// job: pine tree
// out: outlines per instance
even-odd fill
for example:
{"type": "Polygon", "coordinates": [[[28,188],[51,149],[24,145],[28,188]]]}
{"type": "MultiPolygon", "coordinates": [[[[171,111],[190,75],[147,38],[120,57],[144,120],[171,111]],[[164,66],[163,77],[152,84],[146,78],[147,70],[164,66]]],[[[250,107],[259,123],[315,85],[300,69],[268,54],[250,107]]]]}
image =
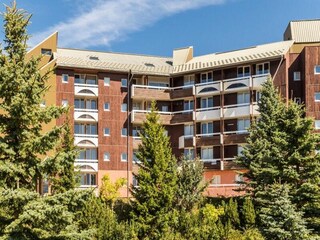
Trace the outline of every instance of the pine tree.
{"type": "Polygon", "coordinates": [[[290,101],[287,105],[283,102],[278,92],[273,85],[272,80],[268,80],[263,86],[259,107],[260,116],[258,121],[252,123],[247,140],[248,145],[244,147],[243,155],[238,158],[238,162],[249,170],[243,175],[249,180],[247,183],[247,189],[255,193],[264,189],[275,182],[284,183],[289,185],[293,203],[306,212],[304,216],[308,221],[308,226],[313,229],[315,233],[320,233],[320,164],[320,155],[315,153],[319,140],[319,136],[313,133],[313,120],[305,117],[304,107],[290,101]]]}
{"type": "MultiPolygon", "coordinates": [[[[0,186],[7,188],[16,188],[23,187],[34,191],[43,178],[47,175],[46,170],[49,168],[42,168],[40,165],[47,154],[54,149],[58,143],[63,131],[63,126],[56,126],[47,132],[43,133],[43,126],[53,120],[59,117],[67,111],[64,108],[55,106],[41,107],[40,104],[48,88],[46,85],[50,72],[43,74],[40,73],[38,65],[41,58],[27,58],[27,41],[29,38],[26,28],[29,23],[30,16],[24,10],[17,9],[15,1],[12,7],[6,7],[6,11],[4,14],[5,45],[4,49],[0,49],[0,98],[1,100],[0,111],[0,186]]],[[[53,156],[58,153],[52,153],[53,156]]]]}
{"type": "Polygon", "coordinates": [[[169,139],[165,134],[164,128],[159,121],[159,116],[156,111],[155,102],[152,103],[151,113],[148,114],[146,120],[143,125],[141,137],[142,143],[139,147],[137,157],[140,161],[138,173],[135,176],[138,182],[138,187],[133,187],[132,194],[135,199],[132,202],[133,209],[132,214],[133,220],[137,223],[139,230],[139,238],[143,238],[156,239],[160,237],[162,232],[168,231],[171,221],[172,212],[174,208],[175,194],[177,190],[177,175],[176,171],[177,167],[176,160],[172,154],[170,146],[169,139]]]}
{"type": "Polygon", "coordinates": [[[274,184],[269,186],[263,191],[258,191],[256,195],[256,200],[258,204],[258,215],[260,223],[260,227],[261,231],[266,239],[283,240],[291,239],[295,240],[299,240],[310,239],[309,232],[305,226],[305,222],[302,217],[302,212],[298,211],[294,204],[291,203],[289,193],[289,186],[285,184],[274,184]]]}

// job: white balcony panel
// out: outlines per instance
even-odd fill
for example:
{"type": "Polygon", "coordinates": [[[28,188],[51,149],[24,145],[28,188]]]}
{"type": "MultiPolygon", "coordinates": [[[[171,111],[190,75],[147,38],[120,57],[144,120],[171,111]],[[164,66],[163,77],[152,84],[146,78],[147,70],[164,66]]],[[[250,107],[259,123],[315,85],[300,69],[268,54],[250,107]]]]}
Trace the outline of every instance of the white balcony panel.
{"type": "Polygon", "coordinates": [[[252,77],[252,84],[254,89],[259,89],[261,88],[263,83],[267,81],[267,80],[270,75],[268,74],[264,75],[256,75],[252,77]]]}
{"type": "Polygon", "coordinates": [[[196,121],[203,121],[216,120],[220,119],[221,115],[221,109],[219,108],[209,108],[208,110],[204,109],[198,109],[196,113],[196,121]]]}
{"type": "Polygon", "coordinates": [[[220,94],[222,87],[222,82],[220,81],[209,84],[208,83],[204,84],[200,84],[196,86],[196,95],[199,96],[204,96],[209,95],[220,94]]]}
{"type": "Polygon", "coordinates": [[[179,149],[185,148],[184,147],[185,143],[184,145],[185,141],[184,136],[180,136],[179,139],[179,149]]]}
{"type": "Polygon", "coordinates": [[[98,97],[98,86],[96,85],[80,84],[76,84],[74,85],[75,89],[75,95],[78,96],[91,96],[98,97]]]}
{"type": "Polygon", "coordinates": [[[250,105],[232,105],[234,106],[229,106],[224,108],[224,117],[227,118],[236,118],[249,116],[251,111],[250,110],[250,105]]]}
{"type": "Polygon", "coordinates": [[[98,162],[80,162],[76,160],[74,164],[76,166],[80,168],[80,167],[85,166],[89,166],[93,169],[92,170],[88,169],[89,170],[81,170],[81,172],[98,172],[98,162]]]}
{"type": "Polygon", "coordinates": [[[258,110],[258,106],[259,105],[255,104],[253,105],[252,106],[252,114],[255,115],[259,115],[260,113],[258,110]]]}
{"type": "Polygon", "coordinates": [[[76,146],[83,147],[98,147],[98,135],[91,135],[79,134],[75,134],[74,137],[74,143],[76,146]]]}
{"type": "Polygon", "coordinates": [[[238,78],[229,80],[225,80],[223,84],[224,86],[224,91],[226,92],[237,91],[245,89],[250,87],[251,85],[251,77],[246,77],[244,78],[238,78]]]}
{"type": "Polygon", "coordinates": [[[98,122],[98,110],[82,109],[75,109],[74,112],[74,119],[75,121],[90,122],[98,122]]]}

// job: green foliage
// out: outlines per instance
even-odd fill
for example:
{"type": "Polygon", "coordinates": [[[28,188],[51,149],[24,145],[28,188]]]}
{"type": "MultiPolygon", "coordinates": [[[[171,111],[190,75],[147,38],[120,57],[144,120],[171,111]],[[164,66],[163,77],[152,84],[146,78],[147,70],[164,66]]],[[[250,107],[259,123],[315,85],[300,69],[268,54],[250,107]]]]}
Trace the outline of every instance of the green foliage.
{"type": "Polygon", "coordinates": [[[247,144],[244,148],[243,155],[238,158],[238,163],[249,170],[243,175],[250,180],[247,183],[247,190],[252,191],[254,195],[259,191],[263,191],[275,182],[284,183],[288,184],[292,198],[291,201],[305,211],[304,217],[308,222],[309,229],[314,229],[315,233],[320,234],[320,211],[319,207],[320,199],[320,155],[315,153],[319,140],[319,136],[313,133],[313,120],[305,117],[304,107],[291,101],[286,105],[281,99],[280,95],[274,87],[271,79],[264,84],[259,105],[260,116],[258,121],[252,123],[247,140],[247,144]]]}
{"type": "Polygon", "coordinates": [[[239,227],[240,223],[239,213],[238,208],[238,204],[236,199],[230,198],[230,199],[227,205],[226,203],[224,206],[225,215],[227,220],[231,222],[233,226],[238,227],[239,227]]]}
{"type": "Polygon", "coordinates": [[[126,180],[125,178],[121,178],[117,179],[115,183],[112,183],[110,178],[108,174],[107,174],[103,176],[101,186],[99,190],[100,197],[105,201],[109,202],[113,209],[113,206],[115,202],[120,195],[119,194],[119,189],[126,185],[126,180]]]}
{"type": "Polygon", "coordinates": [[[256,214],[255,211],[254,206],[250,197],[246,197],[243,204],[242,209],[242,213],[243,223],[246,229],[250,229],[250,228],[254,227],[256,218],[256,214]]]}
{"type": "Polygon", "coordinates": [[[197,159],[193,161],[187,160],[183,157],[178,164],[177,179],[176,203],[176,208],[180,211],[182,210],[189,211],[195,207],[197,207],[202,202],[203,198],[203,193],[208,185],[203,179],[203,163],[197,159]]]}
{"type": "Polygon", "coordinates": [[[69,148],[71,139],[64,139],[67,141],[58,148],[66,126],[57,126],[46,132],[43,131],[43,126],[65,113],[67,109],[55,106],[41,107],[40,104],[48,88],[46,85],[50,71],[45,74],[41,74],[38,66],[40,58],[27,58],[27,41],[29,37],[26,28],[29,23],[30,16],[24,11],[16,8],[16,3],[14,2],[12,7],[6,7],[7,11],[3,14],[4,20],[5,39],[4,40],[5,45],[4,49],[0,49],[0,97],[1,101],[0,110],[0,186],[7,188],[23,188],[35,190],[44,177],[61,177],[61,184],[56,184],[57,190],[59,192],[72,188],[73,182],[64,178],[64,173],[71,175],[66,169],[70,168],[73,157],[73,153],[69,148]],[[43,160],[50,153],[52,154],[44,165],[43,160]],[[54,150],[60,150],[65,153],[58,153],[54,150]],[[59,161],[50,161],[50,158],[59,161]],[[56,173],[51,169],[57,169],[56,173]],[[53,163],[50,167],[48,163],[53,163]],[[64,152],[64,146],[67,148],[64,152]],[[60,162],[60,166],[56,165],[60,162]]]}
{"type": "Polygon", "coordinates": [[[140,186],[132,188],[132,194],[135,199],[132,202],[133,209],[132,214],[134,221],[138,224],[139,230],[139,237],[153,239],[160,237],[162,232],[166,232],[169,227],[172,216],[172,209],[174,208],[175,196],[177,189],[177,167],[176,160],[172,154],[170,146],[169,139],[165,134],[164,128],[159,121],[159,116],[156,112],[155,102],[153,102],[151,112],[147,116],[147,118],[143,125],[141,137],[142,139],[142,143],[139,147],[137,157],[141,162],[139,170],[135,176],[140,186]]]}
{"type": "Polygon", "coordinates": [[[258,216],[259,218],[261,231],[266,238],[267,239],[281,240],[290,239],[310,239],[309,232],[305,226],[305,222],[302,218],[302,213],[291,203],[289,193],[289,189],[288,185],[284,184],[273,184],[268,187],[263,191],[259,191],[256,195],[256,199],[258,206],[258,216]]]}

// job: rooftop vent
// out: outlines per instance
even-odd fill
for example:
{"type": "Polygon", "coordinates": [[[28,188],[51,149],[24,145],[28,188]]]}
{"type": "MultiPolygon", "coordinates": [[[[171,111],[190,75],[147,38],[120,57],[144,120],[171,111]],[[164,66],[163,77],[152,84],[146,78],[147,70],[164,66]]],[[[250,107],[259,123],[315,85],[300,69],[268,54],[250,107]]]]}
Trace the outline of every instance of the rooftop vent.
{"type": "Polygon", "coordinates": [[[173,61],[166,61],[166,63],[172,66],[173,65],[173,61]]]}
{"type": "Polygon", "coordinates": [[[155,65],[151,63],[144,63],[145,66],[150,67],[155,67],[155,65]]]}
{"type": "Polygon", "coordinates": [[[92,60],[99,60],[99,57],[95,56],[90,56],[89,59],[92,60]]]}

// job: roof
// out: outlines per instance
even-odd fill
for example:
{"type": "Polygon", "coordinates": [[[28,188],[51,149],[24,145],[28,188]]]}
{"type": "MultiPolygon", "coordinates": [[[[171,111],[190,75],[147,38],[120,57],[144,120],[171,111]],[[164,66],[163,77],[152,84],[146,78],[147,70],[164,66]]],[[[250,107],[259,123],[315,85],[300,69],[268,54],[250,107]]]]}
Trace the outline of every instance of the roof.
{"type": "Polygon", "coordinates": [[[284,35],[284,39],[288,39],[293,40],[297,43],[307,43],[320,42],[320,19],[314,19],[312,20],[303,20],[291,21],[288,26],[286,30],[284,35]]]}
{"type": "Polygon", "coordinates": [[[260,45],[244,49],[226,52],[210,54],[201,56],[195,57],[187,63],[174,67],[174,73],[178,73],[189,72],[199,70],[203,70],[218,67],[223,67],[231,65],[246,63],[246,62],[261,61],[280,57],[288,52],[294,41],[282,41],[268,44],[260,45]]]}
{"type": "Polygon", "coordinates": [[[261,45],[243,49],[220,53],[216,53],[194,57],[186,63],[172,67],[172,58],[164,57],[118,53],[90,51],[84,50],[68,49],[58,48],[55,57],[57,60],[57,66],[79,68],[103,70],[126,72],[130,70],[134,73],[138,74],[155,75],[168,76],[171,74],[177,74],[195,71],[203,71],[214,68],[225,67],[238,64],[244,64],[252,62],[268,60],[278,58],[287,53],[294,41],[283,41],[261,45]]]}
{"type": "Polygon", "coordinates": [[[102,69],[114,71],[127,72],[130,70],[134,73],[138,74],[159,75],[169,75],[172,71],[172,58],[167,57],[163,57],[122,53],[103,52],[83,50],[58,48],[55,57],[57,60],[57,66],[71,67],[91,69],[102,69]]]}

